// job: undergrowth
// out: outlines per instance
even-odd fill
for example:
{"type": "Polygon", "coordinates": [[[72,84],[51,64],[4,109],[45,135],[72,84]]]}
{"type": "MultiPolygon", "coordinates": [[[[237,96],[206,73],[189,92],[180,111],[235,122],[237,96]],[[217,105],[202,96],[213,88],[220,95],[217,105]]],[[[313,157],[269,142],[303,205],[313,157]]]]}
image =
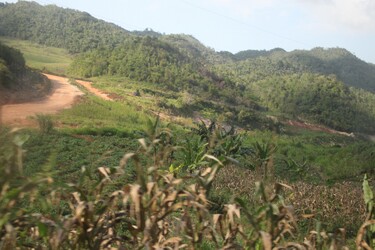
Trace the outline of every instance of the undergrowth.
{"type": "MultiPolygon", "coordinates": [[[[133,153],[123,153],[118,164],[103,164],[88,166],[92,163],[82,164],[77,180],[61,182],[55,168],[58,156],[57,152],[51,154],[34,174],[25,174],[22,157],[23,153],[22,147],[29,137],[18,131],[5,132],[1,134],[0,166],[4,174],[0,176],[2,191],[0,195],[0,249],[26,248],[43,249],[132,249],[153,248],[158,249],[171,248],[208,249],[347,249],[346,234],[345,229],[337,228],[327,231],[322,223],[317,223],[313,230],[305,232],[299,231],[298,220],[315,213],[312,206],[310,213],[298,211],[299,205],[305,198],[299,195],[307,192],[300,189],[300,185],[293,186],[282,183],[274,176],[274,146],[261,144],[249,150],[242,144],[241,135],[212,126],[207,129],[201,127],[190,136],[198,142],[198,151],[188,151],[193,144],[177,145],[174,133],[167,127],[161,127],[156,123],[148,123],[144,139],[138,139],[139,146],[134,148],[133,153]],[[209,197],[215,197],[216,180],[221,174],[233,176],[238,152],[248,152],[253,160],[250,165],[249,176],[253,176],[254,192],[243,191],[248,195],[237,195],[222,202],[219,210],[212,210],[214,204],[209,197]],[[26,208],[25,204],[34,204],[34,209],[26,208]],[[124,178],[133,169],[129,178],[124,178]]],[[[374,223],[373,194],[369,183],[366,178],[363,186],[365,197],[364,223],[359,228],[356,239],[357,249],[369,249],[373,247],[374,223]]],[[[70,159],[71,164],[79,159],[70,159]]],[[[67,143],[65,150],[71,148],[67,143]]],[[[246,180],[245,175],[239,180],[246,180]]]]}

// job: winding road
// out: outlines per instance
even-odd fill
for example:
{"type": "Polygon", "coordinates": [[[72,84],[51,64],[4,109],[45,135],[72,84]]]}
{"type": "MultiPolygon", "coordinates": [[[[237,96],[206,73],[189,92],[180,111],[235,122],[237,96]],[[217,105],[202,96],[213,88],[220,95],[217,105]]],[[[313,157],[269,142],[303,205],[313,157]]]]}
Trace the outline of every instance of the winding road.
{"type": "MultiPolygon", "coordinates": [[[[47,74],[43,74],[51,81],[52,87],[51,93],[47,96],[39,100],[15,104],[9,104],[0,106],[0,125],[2,124],[17,126],[30,126],[34,123],[29,118],[39,113],[44,114],[54,114],[62,110],[72,107],[77,97],[84,95],[84,93],[76,86],[70,84],[68,78],[47,74]]],[[[76,80],[76,83],[84,87],[91,93],[105,100],[113,101],[113,99],[106,94],[92,86],[91,82],[79,80],[76,80]]]]}
{"type": "Polygon", "coordinates": [[[40,100],[33,101],[24,103],[14,104],[5,105],[1,107],[0,120],[3,123],[9,125],[27,125],[31,122],[27,118],[34,115],[38,113],[49,114],[54,114],[64,109],[70,108],[74,103],[76,98],[84,94],[78,87],[74,86],[69,83],[67,78],[47,74],[43,74],[52,82],[52,89],[51,94],[40,100]]]}

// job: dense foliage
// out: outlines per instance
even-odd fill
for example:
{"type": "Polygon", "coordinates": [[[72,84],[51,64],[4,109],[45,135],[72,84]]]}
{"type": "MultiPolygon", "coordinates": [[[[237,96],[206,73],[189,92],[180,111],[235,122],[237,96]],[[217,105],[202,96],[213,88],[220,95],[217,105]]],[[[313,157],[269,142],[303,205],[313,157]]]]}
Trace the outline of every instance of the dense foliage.
{"type": "Polygon", "coordinates": [[[215,53],[209,50],[192,37],[180,35],[172,35],[160,37],[143,36],[137,37],[130,37],[126,39],[119,45],[115,48],[102,48],[82,54],[76,58],[70,68],[70,73],[77,76],[86,77],[90,77],[106,75],[114,75],[125,76],[131,79],[139,81],[155,83],[163,87],[178,90],[187,90],[196,88],[200,90],[213,92],[233,86],[229,79],[219,78],[204,65],[208,62],[207,56],[215,53]]]}
{"type": "Polygon", "coordinates": [[[9,66],[10,70],[11,71],[15,73],[24,70],[25,66],[25,62],[23,57],[20,51],[14,49],[0,43],[0,56],[5,63],[9,66]]]}
{"type": "Polygon", "coordinates": [[[41,76],[37,73],[33,72],[26,67],[25,62],[23,55],[19,51],[7,46],[0,43],[0,104],[5,103],[17,96],[17,99],[21,100],[25,98],[27,99],[34,98],[46,93],[49,89],[49,85],[47,81],[41,76]],[[29,92],[26,97],[22,93],[29,92]]]}
{"type": "Polygon", "coordinates": [[[364,131],[370,133],[375,133],[375,95],[365,91],[348,87],[338,80],[333,76],[328,76],[309,74],[305,74],[299,75],[298,74],[274,77],[269,77],[263,80],[257,82],[251,86],[253,90],[261,99],[263,103],[272,109],[283,113],[290,114],[297,118],[308,120],[331,127],[338,130],[354,132],[364,131]]]}
{"type": "Polygon", "coordinates": [[[115,25],[96,19],[87,13],[58,7],[54,5],[42,6],[34,2],[20,1],[15,4],[5,4],[0,7],[0,35],[5,36],[14,37],[26,40],[31,40],[38,43],[57,47],[62,47],[67,49],[72,53],[78,53],[103,46],[112,47],[119,43],[129,32],[115,25]]]}
{"type": "Polygon", "coordinates": [[[232,56],[234,61],[216,66],[218,71],[232,77],[237,81],[243,83],[249,83],[253,81],[259,80],[269,76],[278,76],[288,74],[313,73],[327,75],[335,74],[340,81],[349,86],[363,89],[374,92],[375,90],[375,68],[373,64],[369,64],[359,59],[348,51],[341,48],[332,48],[328,49],[322,48],[315,48],[309,51],[303,50],[296,50],[291,52],[287,52],[281,49],[275,49],[268,51],[256,51],[252,50],[240,52],[232,56]]]}
{"type": "Polygon", "coordinates": [[[25,70],[25,62],[23,57],[21,53],[18,51],[2,44],[0,42],[0,86],[6,87],[10,87],[10,86],[15,80],[15,75],[25,70]]]}
{"type": "Polygon", "coordinates": [[[138,82],[140,89],[143,82],[155,84],[159,90],[142,89],[147,93],[157,94],[162,90],[172,91],[171,95],[176,96],[178,92],[182,92],[182,98],[176,103],[170,103],[160,100],[159,107],[166,108],[177,115],[191,115],[196,111],[198,112],[208,108],[222,113],[223,118],[234,124],[241,124],[245,126],[251,121],[256,122],[263,119],[258,115],[261,107],[254,102],[249,92],[234,83],[229,79],[222,78],[211,72],[206,65],[207,61],[204,56],[204,51],[187,46],[181,46],[187,44],[187,40],[180,36],[173,36],[166,39],[175,41],[169,44],[163,39],[155,37],[142,37],[128,38],[120,45],[113,49],[92,50],[77,57],[73,62],[70,68],[70,74],[80,77],[111,76],[121,76],[138,82]]]}

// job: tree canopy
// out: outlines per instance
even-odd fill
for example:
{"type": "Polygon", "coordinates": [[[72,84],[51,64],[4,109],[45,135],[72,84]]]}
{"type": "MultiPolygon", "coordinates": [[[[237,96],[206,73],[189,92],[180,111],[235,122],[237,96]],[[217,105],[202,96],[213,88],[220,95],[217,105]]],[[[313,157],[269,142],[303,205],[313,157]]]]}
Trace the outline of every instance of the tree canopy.
{"type": "Polygon", "coordinates": [[[129,32],[113,24],[102,21],[93,17],[87,13],[74,10],[61,8],[53,5],[42,6],[35,2],[20,1],[15,4],[6,4],[0,7],[0,35],[5,36],[14,37],[56,47],[60,47],[68,49],[72,53],[78,53],[101,47],[101,46],[112,47],[121,42],[127,36],[129,32]]]}

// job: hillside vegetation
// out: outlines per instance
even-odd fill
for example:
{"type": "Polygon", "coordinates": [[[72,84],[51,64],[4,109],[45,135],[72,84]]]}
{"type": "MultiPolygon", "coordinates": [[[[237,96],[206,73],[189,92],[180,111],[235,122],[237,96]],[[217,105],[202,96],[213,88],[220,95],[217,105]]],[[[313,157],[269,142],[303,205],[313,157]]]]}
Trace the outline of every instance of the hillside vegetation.
{"type": "Polygon", "coordinates": [[[26,65],[31,68],[47,72],[52,72],[55,74],[65,74],[72,61],[72,57],[66,49],[58,48],[53,47],[39,44],[31,41],[23,40],[12,38],[0,37],[0,42],[8,46],[16,49],[21,51],[25,59],[26,65]]]}
{"type": "Polygon", "coordinates": [[[375,133],[375,95],[369,92],[349,87],[337,80],[335,76],[327,76],[308,73],[302,74],[294,74],[282,76],[275,76],[266,78],[257,82],[250,87],[261,100],[261,102],[272,110],[291,115],[295,119],[300,119],[307,120],[333,128],[342,131],[375,133]]]}
{"type": "Polygon", "coordinates": [[[286,74],[293,73],[303,73],[310,72],[318,74],[328,75],[332,74],[336,75],[339,80],[350,86],[375,92],[375,65],[364,62],[345,49],[341,48],[322,48],[318,47],[309,51],[305,50],[295,50],[291,52],[287,52],[281,49],[275,49],[268,51],[258,51],[252,50],[240,52],[232,56],[235,62],[224,66],[229,70],[234,71],[241,77],[241,80],[250,81],[257,80],[265,76],[286,74]]]}
{"type": "Polygon", "coordinates": [[[20,1],[15,4],[4,4],[0,5],[0,35],[3,36],[13,37],[25,40],[30,40],[38,43],[67,49],[72,53],[77,53],[100,47],[113,47],[126,37],[128,32],[118,26],[96,19],[87,13],[69,9],[65,9],[52,5],[42,6],[35,2],[20,1]]]}
{"type": "Polygon", "coordinates": [[[275,127],[275,123],[266,117],[267,111],[295,119],[300,118],[309,122],[320,123],[333,128],[350,132],[374,133],[374,114],[375,66],[362,61],[346,50],[339,48],[326,49],[316,48],[309,51],[297,50],[289,52],[279,48],[268,51],[260,51],[250,50],[232,54],[228,52],[217,52],[206,47],[193,37],[188,35],[165,35],[149,30],[132,33],[114,25],[95,18],[86,13],[50,5],[44,6],[34,3],[21,1],[15,4],[3,4],[0,8],[0,35],[20,38],[67,49],[76,55],[67,73],[76,77],[123,77],[125,81],[135,81],[139,84],[154,84],[157,89],[164,91],[183,92],[182,103],[171,102],[163,98],[158,104],[162,109],[168,109],[170,113],[177,115],[191,116],[197,111],[199,117],[213,118],[218,116],[212,114],[221,112],[221,120],[230,124],[250,128],[266,128],[275,127]]]}
{"type": "Polygon", "coordinates": [[[32,71],[26,67],[25,60],[22,55],[19,51],[7,46],[0,43],[0,104],[17,101],[28,100],[42,96],[46,94],[49,90],[49,84],[47,80],[43,77],[37,73],[32,71]]]}

